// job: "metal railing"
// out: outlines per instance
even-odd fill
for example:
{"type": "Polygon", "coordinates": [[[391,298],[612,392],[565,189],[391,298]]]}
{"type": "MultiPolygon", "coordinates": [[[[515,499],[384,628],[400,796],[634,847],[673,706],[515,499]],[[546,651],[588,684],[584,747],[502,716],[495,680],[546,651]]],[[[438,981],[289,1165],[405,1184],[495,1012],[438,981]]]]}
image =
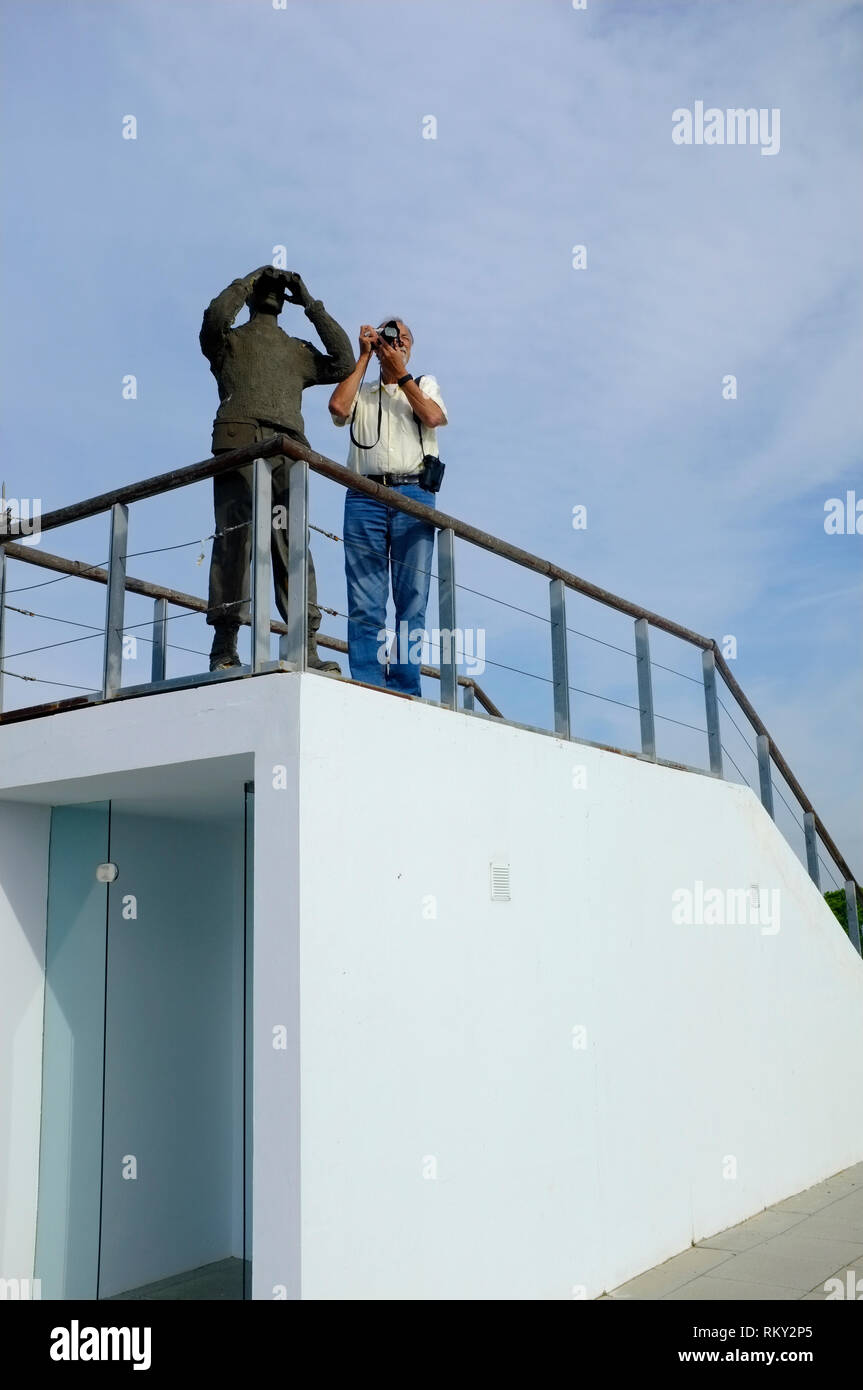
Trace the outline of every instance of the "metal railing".
{"type": "MultiPolygon", "coordinates": [[[[124,582],[124,591],[154,599],[151,680],[145,685],[125,688],[116,694],[153,690],[166,684],[168,604],[193,613],[207,614],[209,606],[204,599],[178,590],[127,575],[124,582]]],[[[4,549],[7,557],[67,576],[82,578],[105,586],[109,580],[109,570],[45,552],[39,552],[13,542],[7,542],[4,549]]],[[[480,685],[470,677],[458,676],[458,682],[463,694],[464,708],[474,708],[476,703],[493,717],[502,717],[501,712],[480,685]]],[[[38,712],[56,711],[60,707],[93,701],[82,698],[78,700],[53,702],[50,706],[31,706],[5,715],[5,722],[12,722],[17,718],[31,717],[38,712]]],[[[319,632],[317,645],[344,654],[348,652],[348,642],[319,632]]],[[[287,624],[273,619],[269,625],[269,632],[283,637],[288,631],[287,624]]],[[[440,680],[440,669],[422,663],[420,674],[440,680]]],[[[237,620],[240,626],[251,626],[251,618],[239,614],[237,620]]],[[[2,707],[3,670],[0,656],[0,712],[2,707]]],[[[182,678],[185,683],[195,683],[202,677],[199,673],[192,677],[182,678]]],[[[248,674],[249,668],[243,667],[234,674],[248,674]]],[[[221,671],[217,679],[231,673],[221,671]]]]}
{"type": "MultiPolygon", "coordinates": [[[[760,797],[765,810],[774,818],[772,769],[779,772],[802,809],[807,869],[820,890],[819,839],[843,876],[849,938],[861,953],[856,901],[863,891],[772,736],[738,684],[714,640],[614,594],[542,558],[359,475],[287,437],[276,434],[270,439],[46,513],[39,522],[42,533],[108,512],[112,521],[107,569],[41,553],[8,539],[0,548],[0,711],[2,707],[5,618],[5,565],[8,558],[91,579],[107,588],[101,690],[95,694],[0,715],[0,723],[88,703],[280,669],[305,670],[307,647],[308,474],[310,470],[338,484],[386,502],[388,506],[430,523],[438,532],[438,592],[440,633],[457,632],[456,539],[467,543],[548,579],[554,735],[580,743],[575,737],[568,663],[566,597],[570,590],[633,619],[641,751],[629,755],[695,772],[704,771],[658,757],[650,650],[651,628],[668,634],[700,650],[710,776],[724,777],[717,673],[755,730],[760,797]],[[171,491],[251,463],[253,470],[252,546],[250,615],[251,659],[248,666],[173,678],[165,676],[167,604],[205,613],[208,605],[198,597],[133,578],[126,573],[129,504],[171,491]],[[274,623],[270,617],[272,494],[273,459],[290,458],[288,524],[288,622],[274,623]],[[124,687],[121,680],[125,593],[129,591],[154,598],[152,671],[150,682],[124,687]],[[279,634],[279,660],[270,659],[270,634],[279,634]]],[[[423,674],[440,679],[442,707],[457,710],[459,688],[464,691],[464,710],[476,713],[475,700],[490,717],[502,718],[500,711],[474,680],[459,675],[455,642],[441,643],[440,667],[422,666],[423,674]]],[[[346,651],[346,643],[320,635],[317,642],[334,650],[346,651]]]]}

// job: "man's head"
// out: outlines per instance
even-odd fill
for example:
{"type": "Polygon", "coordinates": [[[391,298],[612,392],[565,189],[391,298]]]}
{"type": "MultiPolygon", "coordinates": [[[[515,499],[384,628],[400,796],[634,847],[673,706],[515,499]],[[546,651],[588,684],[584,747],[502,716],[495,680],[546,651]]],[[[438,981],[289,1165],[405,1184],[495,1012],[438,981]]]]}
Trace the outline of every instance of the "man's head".
{"type": "Polygon", "coordinates": [[[398,329],[400,341],[395,343],[396,348],[402,353],[405,364],[410,360],[413,343],[413,333],[404,321],[394,316],[380,323],[377,330],[380,335],[388,324],[395,323],[398,329]]]}
{"type": "Polygon", "coordinates": [[[251,292],[246,301],[251,315],[264,314],[278,317],[284,305],[286,290],[286,278],[284,272],[274,268],[262,272],[255,281],[251,292]]]}

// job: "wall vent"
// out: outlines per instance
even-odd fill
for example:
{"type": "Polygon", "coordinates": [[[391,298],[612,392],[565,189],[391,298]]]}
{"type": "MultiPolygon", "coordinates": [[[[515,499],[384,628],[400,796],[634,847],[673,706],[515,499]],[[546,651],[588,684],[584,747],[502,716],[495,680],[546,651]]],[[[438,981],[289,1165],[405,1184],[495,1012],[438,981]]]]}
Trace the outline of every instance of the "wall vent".
{"type": "Polygon", "coordinates": [[[492,902],[507,902],[511,901],[510,886],[510,865],[502,861],[492,861],[490,865],[490,894],[492,902]]]}

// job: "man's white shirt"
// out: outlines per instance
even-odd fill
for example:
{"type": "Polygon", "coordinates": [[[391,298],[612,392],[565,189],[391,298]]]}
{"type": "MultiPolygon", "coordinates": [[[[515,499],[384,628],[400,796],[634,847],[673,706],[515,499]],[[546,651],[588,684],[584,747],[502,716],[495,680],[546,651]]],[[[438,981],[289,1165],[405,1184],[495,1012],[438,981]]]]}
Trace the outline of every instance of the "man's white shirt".
{"type": "MultiPolygon", "coordinates": [[[[373,448],[360,449],[351,441],[346,467],[363,475],[386,473],[408,474],[420,472],[424,454],[439,455],[436,430],[422,425],[422,446],[419,429],[410,403],[404,391],[396,385],[382,385],[367,383],[362,386],[355,397],[347,421],[340,422],[333,417],[334,423],[348,425],[355,406],[356,412],[353,422],[353,435],[363,444],[374,444],[373,448]],[[374,443],[377,438],[379,401],[381,408],[380,440],[374,443]]],[[[439,406],[445,417],[446,410],[436,379],[423,373],[419,387],[420,391],[439,406]]]]}

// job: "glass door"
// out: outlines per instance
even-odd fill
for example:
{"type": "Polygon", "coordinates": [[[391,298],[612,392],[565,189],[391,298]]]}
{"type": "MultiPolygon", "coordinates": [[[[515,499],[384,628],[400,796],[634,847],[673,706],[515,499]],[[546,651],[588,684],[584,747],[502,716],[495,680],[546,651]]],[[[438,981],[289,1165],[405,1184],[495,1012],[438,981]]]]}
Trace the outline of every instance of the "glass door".
{"type": "Polygon", "coordinates": [[[246,1022],[251,1016],[252,792],[239,784],[233,810],[221,808],[218,815],[172,816],[170,807],[125,800],[53,808],[50,846],[41,1140],[36,1266],[45,1298],[243,1299],[251,1294],[251,1074],[246,1022]]]}
{"type": "Polygon", "coordinates": [[[109,802],[54,807],[51,820],[46,937],[42,1108],[35,1269],[45,1299],[93,1299],[97,1296],[99,1255],[108,885],[97,877],[97,867],[109,860],[110,812],[109,802]]]}

